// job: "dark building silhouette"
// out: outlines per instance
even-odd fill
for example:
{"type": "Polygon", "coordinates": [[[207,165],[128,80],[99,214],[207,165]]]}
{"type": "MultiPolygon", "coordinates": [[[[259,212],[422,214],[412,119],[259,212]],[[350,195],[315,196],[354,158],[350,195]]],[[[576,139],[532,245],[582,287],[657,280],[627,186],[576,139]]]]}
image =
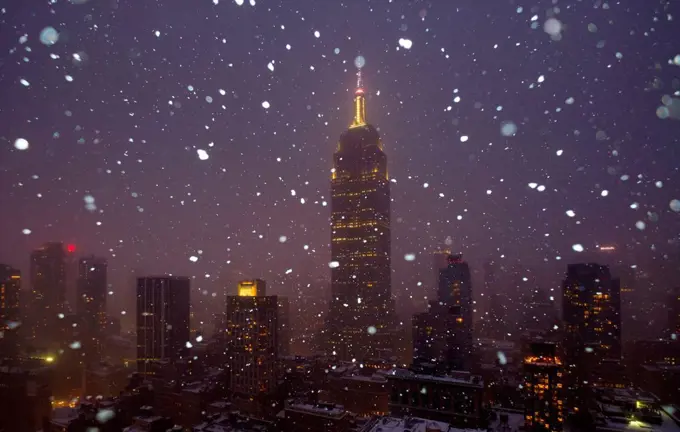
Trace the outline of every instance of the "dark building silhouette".
{"type": "Polygon", "coordinates": [[[0,337],[0,358],[7,357],[13,358],[18,354],[19,346],[19,340],[18,333],[21,320],[20,302],[21,280],[21,274],[19,270],[4,264],[0,264],[0,333],[2,333],[2,337],[0,337]]]}
{"type": "Polygon", "coordinates": [[[472,297],[470,269],[467,263],[463,261],[461,255],[449,255],[447,262],[448,266],[440,270],[439,277],[438,300],[431,301],[426,312],[414,315],[413,320],[413,353],[415,365],[433,364],[440,372],[455,370],[469,370],[472,359],[472,297]]]}
{"type": "Polygon", "coordinates": [[[92,256],[79,259],[77,289],[77,312],[84,327],[85,342],[84,349],[89,354],[101,353],[101,341],[104,335],[104,331],[107,321],[106,309],[107,287],[107,259],[92,256]]]}
{"type": "Polygon", "coordinates": [[[291,337],[290,314],[290,305],[288,297],[278,296],[278,315],[277,319],[278,331],[278,336],[277,340],[278,346],[277,353],[279,357],[289,356],[291,352],[291,337]]]}
{"type": "Polygon", "coordinates": [[[62,326],[59,320],[67,313],[66,306],[66,252],[62,243],[58,242],[46,243],[32,252],[30,258],[31,300],[30,314],[31,322],[31,331],[30,338],[32,345],[41,348],[59,348],[63,341],[62,326]]]}
{"type": "Polygon", "coordinates": [[[387,167],[387,160],[379,133],[375,127],[366,122],[365,109],[365,96],[359,73],[359,80],[354,99],[354,119],[348,130],[341,135],[334,158],[331,186],[331,289],[332,293],[327,324],[327,352],[336,354],[342,359],[363,358],[374,355],[382,349],[391,349],[391,329],[393,324],[394,308],[391,291],[390,188],[387,167]]]}
{"type": "Polygon", "coordinates": [[[530,344],[529,351],[523,362],[523,371],[524,375],[523,384],[525,403],[525,430],[532,432],[561,432],[564,420],[563,382],[562,384],[563,370],[562,360],[558,353],[557,345],[551,342],[535,341],[530,344]]]}
{"type": "Polygon", "coordinates": [[[165,360],[172,361],[179,359],[186,351],[186,345],[190,338],[190,279],[185,277],[165,276],[157,277],[141,277],[137,279],[137,363],[139,372],[145,374],[153,374],[152,363],[165,360]]]}
{"type": "Polygon", "coordinates": [[[451,255],[451,251],[447,249],[442,249],[434,251],[432,258],[432,265],[433,277],[432,284],[433,282],[433,287],[438,288],[439,284],[440,271],[448,267],[448,260],[451,255]]]}
{"type": "Polygon", "coordinates": [[[277,336],[278,330],[278,296],[266,296],[266,282],[259,280],[239,281],[237,296],[228,296],[226,314],[226,339],[229,356],[229,367],[231,388],[237,408],[252,413],[263,414],[271,405],[271,399],[276,389],[276,372],[278,344],[277,336]]]}
{"type": "Polygon", "coordinates": [[[680,345],[680,287],[677,287],[672,290],[668,297],[668,301],[667,305],[668,311],[668,319],[667,330],[672,341],[677,341],[680,345]]]}

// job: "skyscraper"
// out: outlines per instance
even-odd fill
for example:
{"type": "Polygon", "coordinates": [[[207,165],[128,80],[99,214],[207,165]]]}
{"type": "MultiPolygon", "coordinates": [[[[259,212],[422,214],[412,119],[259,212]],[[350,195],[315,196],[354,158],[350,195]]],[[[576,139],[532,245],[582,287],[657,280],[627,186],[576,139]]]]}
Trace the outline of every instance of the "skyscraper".
{"type": "Polygon", "coordinates": [[[563,284],[563,320],[566,326],[566,331],[573,341],[584,347],[588,347],[597,353],[599,358],[620,359],[621,355],[621,343],[620,286],[619,279],[612,278],[608,267],[593,263],[587,264],[573,264],[568,266],[567,276],[563,284]]]}
{"type": "Polygon", "coordinates": [[[62,243],[58,242],[45,243],[45,244],[31,253],[30,264],[31,289],[32,293],[31,315],[32,319],[31,334],[32,343],[37,347],[44,348],[58,348],[62,343],[61,326],[59,320],[67,312],[65,308],[66,294],[66,253],[62,243]]]}
{"type": "Polygon", "coordinates": [[[265,409],[263,403],[267,397],[272,395],[276,387],[276,371],[278,344],[278,296],[266,296],[266,283],[260,280],[238,282],[238,296],[228,296],[226,314],[226,338],[229,356],[229,368],[231,388],[234,394],[234,399],[240,409],[258,413],[265,409]]]}
{"type": "Polygon", "coordinates": [[[185,347],[190,338],[190,279],[185,277],[162,276],[158,277],[141,277],[137,279],[137,356],[138,372],[145,374],[153,373],[150,363],[161,360],[175,360],[181,357],[185,352],[185,347]]]}
{"type": "Polygon", "coordinates": [[[668,297],[667,310],[668,314],[667,323],[667,330],[671,339],[674,340],[680,340],[680,287],[672,289],[668,297]]]}
{"type": "Polygon", "coordinates": [[[438,288],[439,281],[440,271],[448,267],[448,260],[451,255],[451,251],[447,249],[442,249],[434,251],[433,256],[432,268],[433,272],[433,286],[438,288]]]}
{"type": "Polygon", "coordinates": [[[21,275],[20,271],[4,264],[0,264],[0,335],[0,358],[13,356],[17,354],[19,341],[17,333],[21,318],[20,313],[20,305],[19,298],[21,286],[21,275]]]}
{"type": "Polygon", "coordinates": [[[101,339],[104,334],[104,329],[107,320],[106,311],[107,283],[107,261],[103,258],[91,256],[80,259],[78,267],[77,296],[77,312],[84,326],[84,333],[86,336],[85,350],[89,352],[101,352],[101,339]]]}
{"type": "Polygon", "coordinates": [[[334,157],[331,185],[331,299],[327,324],[328,350],[343,359],[359,358],[374,355],[382,348],[391,348],[390,330],[392,326],[394,310],[391,292],[390,190],[386,157],[378,130],[366,121],[365,95],[360,72],[354,99],[354,117],[349,129],[342,133],[334,157]]]}
{"type": "Polygon", "coordinates": [[[444,269],[440,270],[440,275],[438,291],[438,297],[439,301],[450,306],[459,306],[461,315],[466,333],[465,338],[471,350],[472,344],[473,312],[471,274],[469,266],[467,262],[463,261],[462,255],[450,255],[448,259],[448,266],[444,269]]]}
{"type": "Polygon", "coordinates": [[[468,370],[471,365],[472,345],[472,295],[470,270],[468,264],[462,260],[462,255],[448,255],[448,267],[440,269],[439,276],[438,298],[429,304],[428,311],[413,316],[413,334],[414,364],[419,365],[433,363],[443,372],[455,370],[468,370]]]}
{"type": "Polygon", "coordinates": [[[525,405],[525,427],[527,431],[536,432],[562,432],[564,412],[563,400],[562,367],[562,360],[558,354],[556,344],[548,342],[537,341],[530,344],[530,351],[523,361],[524,382],[523,382],[525,405]]]}
{"type": "Polygon", "coordinates": [[[608,267],[593,263],[568,265],[567,274],[563,284],[563,298],[562,305],[563,311],[566,375],[565,383],[569,390],[568,407],[570,411],[584,408],[587,392],[586,383],[598,382],[602,371],[613,368],[608,363],[619,361],[621,356],[620,284],[618,279],[612,278],[608,267]]]}

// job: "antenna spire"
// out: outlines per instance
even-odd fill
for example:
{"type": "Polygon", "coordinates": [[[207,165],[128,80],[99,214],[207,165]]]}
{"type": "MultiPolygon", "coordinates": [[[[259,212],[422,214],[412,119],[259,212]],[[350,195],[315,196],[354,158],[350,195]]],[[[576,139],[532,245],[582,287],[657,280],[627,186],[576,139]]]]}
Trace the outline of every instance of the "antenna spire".
{"type": "Polygon", "coordinates": [[[357,74],[357,86],[355,91],[354,102],[354,117],[352,123],[350,127],[358,127],[366,125],[365,96],[363,86],[362,72],[362,68],[363,64],[358,64],[355,62],[358,70],[356,76],[357,74]]]}

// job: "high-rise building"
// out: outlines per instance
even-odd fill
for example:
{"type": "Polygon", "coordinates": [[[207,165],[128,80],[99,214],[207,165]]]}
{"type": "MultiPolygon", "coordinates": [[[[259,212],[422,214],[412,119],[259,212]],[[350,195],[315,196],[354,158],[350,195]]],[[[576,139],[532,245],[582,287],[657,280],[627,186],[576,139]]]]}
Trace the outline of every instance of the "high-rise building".
{"type": "Polygon", "coordinates": [[[562,374],[562,360],[558,353],[557,345],[550,342],[536,341],[531,343],[529,353],[524,359],[523,364],[524,380],[523,384],[525,405],[525,430],[533,432],[557,432],[562,431],[564,412],[562,374]]]}
{"type": "Polygon", "coordinates": [[[8,265],[0,264],[0,354],[0,358],[5,357],[14,357],[18,352],[19,345],[18,332],[21,319],[20,308],[21,272],[17,269],[15,269],[8,265]]]}
{"type": "Polygon", "coordinates": [[[433,251],[433,261],[432,263],[433,279],[432,281],[433,287],[438,287],[439,283],[440,271],[448,267],[448,260],[451,255],[451,251],[447,249],[442,249],[433,251]]]}
{"type": "Polygon", "coordinates": [[[441,269],[439,275],[438,300],[431,301],[426,312],[414,315],[413,320],[413,349],[414,363],[418,366],[426,364],[433,364],[436,368],[443,372],[455,370],[461,371],[468,370],[471,365],[472,357],[472,297],[470,269],[467,263],[463,261],[460,255],[449,255],[447,262],[447,267],[441,269]]]}
{"type": "Polygon", "coordinates": [[[573,264],[568,266],[567,276],[563,284],[563,319],[568,337],[583,347],[588,347],[597,352],[599,358],[620,359],[621,355],[621,340],[620,287],[619,279],[612,277],[608,267],[593,263],[587,264],[573,264]]]}
{"type": "Polygon", "coordinates": [[[334,353],[342,359],[362,358],[373,356],[382,349],[391,349],[391,331],[394,320],[394,308],[391,292],[390,189],[387,167],[387,160],[379,133],[366,119],[365,95],[359,70],[359,78],[354,97],[354,117],[349,129],[342,133],[334,157],[331,185],[331,299],[326,329],[329,353],[334,353]]]}
{"type": "Polygon", "coordinates": [[[276,371],[278,343],[278,296],[266,296],[266,283],[260,279],[252,281],[241,281],[238,285],[238,296],[227,296],[226,321],[226,339],[229,356],[229,368],[231,388],[237,408],[250,412],[259,413],[266,409],[265,402],[274,392],[276,387],[276,371]]]}
{"type": "Polygon", "coordinates": [[[101,352],[101,344],[107,320],[106,309],[107,287],[107,259],[92,256],[79,259],[77,290],[77,312],[84,327],[84,333],[86,340],[83,347],[90,353],[101,352]]]}
{"type": "Polygon", "coordinates": [[[449,306],[459,306],[463,324],[464,338],[467,352],[470,352],[472,347],[473,313],[471,274],[468,263],[463,260],[461,255],[450,255],[448,259],[448,266],[440,271],[438,295],[439,301],[449,306]]]}
{"type": "Polygon", "coordinates": [[[58,242],[51,242],[43,245],[31,253],[30,262],[30,272],[32,297],[30,315],[32,320],[30,337],[32,345],[41,348],[58,348],[64,341],[61,333],[62,327],[59,321],[66,313],[66,252],[62,243],[58,242]]]}
{"type": "Polygon", "coordinates": [[[290,316],[290,308],[289,299],[286,297],[278,296],[278,316],[277,320],[278,330],[278,335],[277,339],[278,347],[278,357],[289,356],[291,351],[291,339],[290,316]]]}
{"type": "Polygon", "coordinates": [[[460,306],[449,306],[436,301],[431,301],[427,311],[413,316],[413,362],[416,367],[427,364],[432,364],[437,371],[443,373],[453,370],[461,371],[466,369],[469,365],[469,354],[465,328],[460,306]]]}
{"type": "Polygon", "coordinates": [[[593,263],[568,265],[567,274],[563,284],[563,294],[562,307],[564,327],[565,365],[565,385],[568,390],[567,407],[570,412],[584,409],[587,403],[588,388],[592,383],[601,381],[601,370],[611,368],[610,363],[621,359],[620,281],[612,277],[608,267],[593,263]]]}
{"type": "Polygon", "coordinates": [[[676,341],[680,339],[680,287],[675,287],[677,288],[672,289],[669,295],[668,300],[668,319],[667,330],[671,339],[676,341]]]}
{"type": "Polygon", "coordinates": [[[137,282],[137,357],[138,371],[143,374],[151,374],[153,369],[152,363],[164,360],[172,361],[181,358],[186,351],[186,345],[190,340],[190,281],[188,277],[165,276],[157,277],[138,277],[137,282]]]}

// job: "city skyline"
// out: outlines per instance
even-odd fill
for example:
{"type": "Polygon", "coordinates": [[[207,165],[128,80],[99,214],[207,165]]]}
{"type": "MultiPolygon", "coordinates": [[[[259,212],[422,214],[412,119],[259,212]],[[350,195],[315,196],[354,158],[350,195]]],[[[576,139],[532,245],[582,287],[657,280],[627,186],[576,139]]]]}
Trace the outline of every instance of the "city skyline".
{"type": "Polygon", "coordinates": [[[39,20],[20,8],[7,24],[28,26],[3,43],[11,55],[3,64],[0,91],[23,104],[0,109],[0,135],[3,139],[0,192],[13,212],[0,216],[7,240],[0,246],[0,261],[28,272],[28,252],[46,241],[61,240],[108,260],[113,294],[108,300],[113,313],[129,309],[133,288],[128,279],[135,268],[149,274],[175,273],[192,277],[192,294],[216,291],[219,275],[235,270],[271,281],[286,274],[324,276],[331,258],[327,245],[330,158],[351,110],[346,102],[354,87],[354,59],[362,53],[371,119],[379,126],[390,156],[393,205],[393,294],[406,303],[423,292],[408,280],[428,264],[431,249],[449,246],[464,253],[474,269],[487,259],[533,262],[559,284],[566,262],[585,261],[572,247],[581,244],[587,253],[600,244],[618,244],[621,249],[632,248],[630,265],[677,254],[678,219],[669,202],[680,197],[673,161],[676,121],[655,116],[662,97],[671,93],[675,51],[662,41],[672,33],[672,5],[586,10],[594,26],[582,21],[584,4],[561,9],[559,19],[567,25],[560,40],[553,40],[543,27],[549,17],[536,9],[462,3],[458,5],[393,5],[378,14],[362,4],[328,6],[333,20],[302,3],[306,20],[279,4],[275,7],[202,3],[192,12],[180,1],[154,29],[147,28],[156,7],[134,8],[123,1],[115,11],[92,4],[54,5],[33,11],[39,20]],[[47,24],[72,34],[47,47],[38,37],[47,24]],[[115,43],[79,18],[96,17],[99,27],[110,27],[115,43]],[[646,38],[636,22],[656,20],[654,38],[646,38]],[[245,17],[261,19],[271,30],[257,31],[245,17]],[[479,37],[465,31],[469,22],[495,23],[478,27],[479,37]],[[19,137],[30,142],[25,152],[12,146],[19,137]],[[121,33],[114,23],[125,19],[130,30],[121,33]],[[619,90],[630,107],[612,102],[619,90]],[[176,24],[189,15],[191,32],[176,24]],[[60,101],[53,105],[41,103],[43,95],[60,101]],[[191,70],[180,67],[187,58],[195,62],[191,70]],[[210,158],[201,161],[196,150],[204,150],[210,158]],[[30,46],[27,64],[20,56],[30,46]],[[522,34],[518,41],[505,37],[522,34]]]}

